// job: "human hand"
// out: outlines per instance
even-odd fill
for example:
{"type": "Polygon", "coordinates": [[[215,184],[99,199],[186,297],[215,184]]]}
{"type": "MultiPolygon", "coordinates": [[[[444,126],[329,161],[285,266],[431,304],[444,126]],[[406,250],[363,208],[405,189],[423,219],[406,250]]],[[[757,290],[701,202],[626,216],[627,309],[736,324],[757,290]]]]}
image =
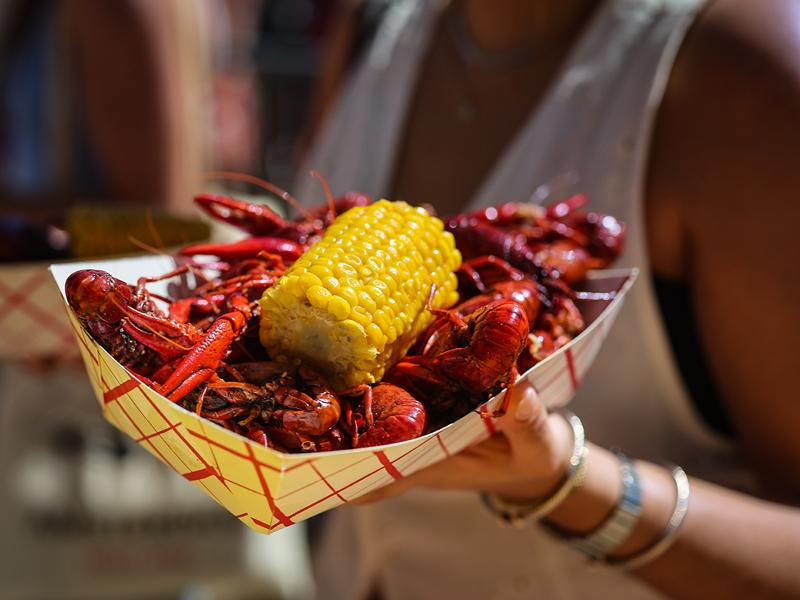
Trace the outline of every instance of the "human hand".
{"type": "Polygon", "coordinates": [[[526,501],[547,496],[556,489],[567,473],[574,442],[571,428],[559,415],[549,415],[531,385],[525,381],[520,381],[513,388],[507,413],[495,422],[498,433],[489,439],[460,453],[406,477],[401,480],[358,498],[354,504],[368,503],[399,495],[414,487],[441,489],[489,491],[510,500],[526,501]]]}

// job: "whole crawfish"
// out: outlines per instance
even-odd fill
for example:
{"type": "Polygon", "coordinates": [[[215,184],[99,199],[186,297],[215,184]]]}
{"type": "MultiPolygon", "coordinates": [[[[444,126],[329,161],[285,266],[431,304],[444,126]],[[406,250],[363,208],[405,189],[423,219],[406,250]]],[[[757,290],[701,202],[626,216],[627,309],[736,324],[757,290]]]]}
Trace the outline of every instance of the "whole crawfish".
{"type": "Polygon", "coordinates": [[[272,286],[288,267],[281,256],[259,252],[255,257],[239,259],[232,263],[215,263],[214,266],[221,271],[220,276],[210,280],[194,289],[189,296],[171,302],[169,309],[170,317],[179,322],[191,322],[204,329],[207,325],[199,321],[218,315],[227,310],[231,310],[230,301],[234,294],[241,294],[251,302],[258,300],[266,289],[272,286]]]}
{"type": "MultiPolygon", "coordinates": [[[[466,261],[459,272],[459,293],[468,299],[451,309],[463,317],[494,300],[509,299],[519,302],[525,309],[531,329],[527,346],[518,359],[518,369],[522,373],[565,345],[583,330],[585,326],[582,316],[574,300],[579,295],[568,288],[566,293],[561,289],[543,286],[527,275],[495,257],[490,256],[466,261]],[[479,295],[472,295],[475,288],[486,288],[486,282],[492,282],[492,286],[479,295]]],[[[429,341],[426,337],[421,337],[413,349],[417,350],[429,341]]],[[[434,328],[429,328],[425,335],[429,337],[437,335],[438,331],[434,328]]]]}
{"type": "Polygon", "coordinates": [[[174,322],[160,311],[142,284],[134,287],[100,270],[84,269],[71,274],[64,285],[68,302],[83,325],[102,346],[120,363],[139,374],[147,376],[167,362],[181,355],[199,339],[202,333],[191,325],[174,322]]]}
{"type": "MultiPolygon", "coordinates": [[[[364,194],[349,193],[332,202],[329,207],[321,207],[310,211],[299,207],[301,215],[292,221],[281,217],[266,205],[247,202],[230,197],[212,194],[201,194],[195,197],[195,203],[208,214],[217,219],[233,225],[254,236],[268,236],[297,243],[306,246],[313,244],[337,215],[356,206],[364,206],[372,203],[372,199],[364,194]]],[[[285,199],[292,198],[288,193],[278,189],[276,193],[285,199]]]]}
{"type": "Polygon", "coordinates": [[[250,432],[256,428],[263,431],[270,446],[285,450],[319,451],[323,446],[327,449],[338,449],[344,446],[344,437],[337,427],[341,413],[340,399],[321,375],[307,367],[292,368],[273,362],[263,361],[231,365],[225,369],[242,382],[211,383],[206,387],[217,397],[222,397],[233,411],[225,420],[231,425],[231,420],[244,416],[245,420],[235,423],[240,427],[248,426],[250,432]]]}
{"type": "MultiPolygon", "coordinates": [[[[529,324],[524,307],[514,300],[495,300],[463,318],[455,311],[434,310],[438,318],[431,327],[436,330],[436,335],[430,338],[422,354],[403,358],[384,376],[384,380],[404,388],[414,396],[425,400],[427,405],[440,414],[459,404],[461,414],[486,399],[486,394],[502,383],[511,384],[517,377],[516,361],[528,342],[529,324]],[[448,327],[442,327],[443,321],[448,327]]],[[[508,400],[505,400],[498,413],[504,412],[508,400]]]]}
{"type": "Polygon", "coordinates": [[[621,253],[626,229],[619,221],[609,215],[579,210],[589,200],[586,195],[580,194],[545,207],[523,203],[510,203],[495,207],[489,207],[468,215],[457,216],[446,220],[446,226],[455,236],[457,246],[466,259],[491,255],[506,261],[516,268],[532,275],[541,281],[562,279],[571,285],[583,279],[588,270],[606,267],[621,253]]]}
{"type": "MultiPolygon", "coordinates": [[[[99,343],[117,360],[142,377],[152,377],[151,386],[174,402],[206,381],[215,380],[215,371],[237,337],[243,333],[253,313],[249,302],[239,293],[230,298],[231,310],[217,317],[204,332],[188,323],[179,323],[165,316],[158,308],[146,292],[144,284],[152,279],[143,278],[135,288],[103,271],[95,270],[80,270],[70,275],[66,283],[66,293],[68,301],[82,323],[99,343]]],[[[185,271],[179,268],[163,277],[185,271]]]]}
{"type": "Polygon", "coordinates": [[[341,395],[363,393],[362,413],[355,412],[348,406],[344,419],[344,428],[350,432],[352,447],[368,447],[399,442],[419,437],[424,432],[427,422],[427,414],[424,405],[403,388],[387,383],[380,383],[374,386],[362,386],[341,395]]]}

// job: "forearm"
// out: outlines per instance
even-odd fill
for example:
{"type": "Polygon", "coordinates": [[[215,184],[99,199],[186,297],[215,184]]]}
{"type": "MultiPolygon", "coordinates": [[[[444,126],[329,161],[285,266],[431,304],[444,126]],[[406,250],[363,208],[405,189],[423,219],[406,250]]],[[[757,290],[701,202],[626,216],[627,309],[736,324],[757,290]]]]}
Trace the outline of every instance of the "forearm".
{"type": "MultiPolygon", "coordinates": [[[[764,501],[693,479],[688,513],[675,542],[664,554],[632,573],[671,596],[684,598],[733,597],[797,597],[800,591],[800,513],[795,509],[764,501]]],[[[591,446],[586,481],[549,515],[550,522],[560,529],[578,534],[588,533],[601,524],[615,506],[620,494],[620,479],[617,459],[613,454],[599,447],[591,446]]],[[[662,532],[674,508],[676,495],[673,479],[667,469],[641,461],[637,463],[642,491],[642,515],[630,538],[610,556],[617,558],[633,555],[650,546],[662,532]]]]}

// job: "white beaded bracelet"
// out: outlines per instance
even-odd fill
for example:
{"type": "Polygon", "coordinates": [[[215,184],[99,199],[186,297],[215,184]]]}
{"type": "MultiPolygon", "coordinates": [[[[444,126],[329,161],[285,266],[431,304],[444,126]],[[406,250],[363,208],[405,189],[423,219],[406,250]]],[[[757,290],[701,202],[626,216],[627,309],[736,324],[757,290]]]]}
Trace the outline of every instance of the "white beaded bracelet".
{"type": "Polygon", "coordinates": [[[576,415],[562,408],[558,413],[567,421],[573,431],[574,443],[573,449],[569,462],[569,468],[566,478],[555,492],[546,498],[532,503],[520,504],[507,501],[490,492],[483,492],[479,495],[484,505],[502,524],[522,528],[546,515],[556,508],[571,492],[582,484],[586,474],[588,448],[585,444],[585,432],[581,421],[576,415]]]}

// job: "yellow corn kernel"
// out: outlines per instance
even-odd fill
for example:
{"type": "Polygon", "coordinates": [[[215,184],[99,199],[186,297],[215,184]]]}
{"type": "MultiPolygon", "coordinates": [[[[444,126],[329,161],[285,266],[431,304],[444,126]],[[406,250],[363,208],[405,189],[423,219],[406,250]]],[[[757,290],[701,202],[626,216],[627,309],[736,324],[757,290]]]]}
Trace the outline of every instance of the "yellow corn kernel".
{"type": "Polygon", "coordinates": [[[352,285],[348,283],[347,285],[339,287],[336,293],[341,298],[346,302],[347,302],[349,306],[354,307],[359,304],[359,297],[357,293],[352,285]]]}
{"type": "Polygon", "coordinates": [[[344,256],[345,263],[354,267],[361,267],[364,263],[362,257],[354,253],[350,253],[344,256]]]}
{"type": "Polygon", "coordinates": [[[372,324],[372,315],[361,306],[352,306],[350,316],[350,318],[360,324],[365,328],[372,324]]]}
{"type": "Polygon", "coordinates": [[[373,315],[373,321],[381,330],[385,332],[388,328],[391,323],[392,319],[384,310],[376,310],[373,315]]]}
{"type": "Polygon", "coordinates": [[[377,308],[377,305],[370,295],[365,291],[361,291],[359,294],[359,305],[363,307],[363,308],[372,315],[377,308]]]}
{"type": "Polygon", "coordinates": [[[299,299],[304,297],[305,293],[302,284],[301,284],[299,276],[293,275],[288,279],[287,283],[287,287],[289,291],[294,297],[299,299]]]}
{"type": "Polygon", "coordinates": [[[378,325],[373,323],[369,325],[365,329],[369,342],[379,348],[379,351],[383,351],[386,341],[384,333],[378,325]]]}
{"type": "Polygon", "coordinates": [[[333,292],[338,288],[340,284],[339,279],[333,276],[322,278],[322,283],[328,290],[333,292]]]}
{"type": "Polygon", "coordinates": [[[312,287],[317,286],[321,286],[321,280],[314,274],[309,272],[305,272],[299,276],[299,280],[303,287],[307,290],[312,287]]]}
{"type": "Polygon", "coordinates": [[[312,306],[323,310],[327,308],[328,302],[332,296],[331,292],[320,285],[310,287],[306,292],[307,297],[312,306]]]}
{"type": "Polygon", "coordinates": [[[385,303],[387,297],[383,290],[377,287],[372,287],[368,289],[368,293],[371,297],[378,308],[382,307],[385,303]]]}
{"type": "Polygon", "coordinates": [[[350,315],[351,309],[350,304],[345,300],[339,296],[334,295],[328,300],[327,310],[338,320],[344,320],[350,315]]]}
{"type": "Polygon", "coordinates": [[[343,261],[334,265],[333,270],[334,274],[338,277],[342,278],[347,277],[354,277],[358,275],[358,270],[353,266],[343,261]]]}
{"type": "Polygon", "coordinates": [[[389,277],[384,280],[388,289],[388,294],[390,297],[396,292],[398,285],[398,281],[401,282],[404,274],[400,272],[396,267],[390,267],[386,270],[389,277]]]}
{"type": "Polygon", "coordinates": [[[381,272],[384,268],[384,263],[382,259],[374,255],[367,257],[366,263],[370,268],[377,272],[381,272]]]}
{"type": "Polygon", "coordinates": [[[387,309],[391,311],[392,315],[397,316],[400,311],[400,307],[397,301],[392,297],[388,297],[386,304],[387,309]]]}
{"type": "Polygon", "coordinates": [[[330,268],[322,264],[316,263],[309,267],[308,271],[313,274],[317,276],[321,281],[328,277],[331,277],[332,275],[330,268]]]}

